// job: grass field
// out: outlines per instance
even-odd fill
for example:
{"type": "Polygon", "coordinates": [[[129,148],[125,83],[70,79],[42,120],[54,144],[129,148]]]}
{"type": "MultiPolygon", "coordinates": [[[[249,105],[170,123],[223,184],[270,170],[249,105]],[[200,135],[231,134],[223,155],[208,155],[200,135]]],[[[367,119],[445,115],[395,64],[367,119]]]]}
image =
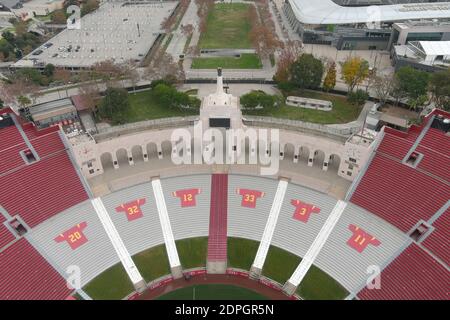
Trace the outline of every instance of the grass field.
{"type": "Polygon", "coordinates": [[[153,95],[153,92],[150,90],[146,90],[135,93],[130,93],[129,96],[130,107],[124,117],[125,120],[130,123],[139,121],[163,118],[183,116],[196,115],[197,113],[190,110],[185,110],[173,109],[163,105],[159,104],[153,95]]]}
{"type": "Polygon", "coordinates": [[[268,112],[263,110],[254,110],[256,111],[243,110],[243,114],[264,116],[310,122],[324,124],[347,123],[356,120],[362,109],[350,104],[345,97],[320,92],[306,91],[299,91],[295,92],[289,92],[289,95],[295,95],[303,97],[325,100],[331,101],[333,104],[333,111],[321,111],[301,108],[283,105],[276,109],[268,112]]]}
{"type": "Polygon", "coordinates": [[[309,300],[341,300],[345,298],[349,294],[347,290],[343,287],[336,281],[326,273],[321,270],[317,267],[313,265],[311,267],[300,285],[297,289],[297,293],[303,298],[309,300]]]}
{"type": "Polygon", "coordinates": [[[227,242],[228,248],[228,266],[246,270],[250,270],[252,264],[258,248],[259,242],[251,240],[240,238],[233,238],[229,237],[227,242]]]}
{"type": "Polygon", "coordinates": [[[170,273],[170,268],[167,256],[165,245],[160,245],[141,252],[133,256],[133,260],[145,281],[148,282],[170,273]]]}
{"type": "Polygon", "coordinates": [[[255,54],[245,53],[247,54],[242,54],[239,58],[233,57],[216,57],[194,58],[192,61],[191,69],[216,69],[217,67],[221,67],[224,69],[262,69],[262,64],[260,58],[255,54]]]}
{"type": "Polygon", "coordinates": [[[123,298],[133,291],[134,288],[123,267],[121,263],[118,263],[105,271],[95,278],[90,282],[83,288],[86,293],[94,300],[119,300],[123,298]]]}
{"type": "Polygon", "coordinates": [[[209,284],[205,285],[197,285],[183,288],[170,292],[156,299],[158,300],[267,300],[265,297],[251,290],[244,288],[235,286],[218,284],[209,284]]]}
{"type": "Polygon", "coordinates": [[[199,237],[197,238],[192,238],[180,240],[176,241],[176,245],[181,263],[184,269],[187,269],[197,267],[204,267],[206,264],[208,237],[199,237]]]}
{"type": "Polygon", "coordinates": [[[270,246],[262,272],[263,275],[280,283],[280,284],[284,284],[289,278],[292,274],[298,265],[301,259],[299,257],[292,254],[284,250],[274,246],[270,246]]]}
{"type": "Polygon", "coordinates": [[[208,48],[208,49],[227,48],[241,49],[253,47],[249,38],[249,32],[251,28],[251,23],[247,18],[247,13],[249,9],[249,4],[239,3],[233,3],[231,4],[215,4],[213,8],[209,13],[207,19],[206,32],[202,33],[198,44],[201,49],[208,48]]]}
{"type": "MultiPolygon", "coordinates": [[[[133,286],[121,264],[119,263],[108,269],[94,279],[83,288],[93,299],[104,300],[116,300],[124,298],[134,290],[133,286]]],[[[349,294],[343,287],[327,274],[313,265],[296,292],[304,299],[343,299],[349,294]]],[[[148,282],[170,273],[170,269],[166,252],[165,245],[160,245],[134,255],[133,259],[143,278],[148,282]]],[[[271,246],[265,262],[262,274],[282,284],[287,281],[301,261],[299,257],[277,247],[271,246]]],[[[176,240],[176,244],[182,266],[186,269],[205,266],[207,253],[207,237],[201,237],[180,240],[176,240]]],[[[251,240],[229,237],[228,242],[228,265],[232,267],[249,270],[256,254],[260,242],[251,240]]],[[[180,291],[189,288],[185,288],[173,292],[162,298],[167,299],[192,299],[192,290],[180,291]],[[175,294],[175,298],[171,298],[171,294],[175,294]]],[[[240,297],[239,288],[232,287],[216,293],[214,299],[227,299],[226,295],[230,294],[234,297],[240,297]]],[[[246,295],[249,293],[242,293],[242,299],[254,299],[246,295]]],[[[198,291],[197,299],[201,299],[202,291],[198,291]]]]}

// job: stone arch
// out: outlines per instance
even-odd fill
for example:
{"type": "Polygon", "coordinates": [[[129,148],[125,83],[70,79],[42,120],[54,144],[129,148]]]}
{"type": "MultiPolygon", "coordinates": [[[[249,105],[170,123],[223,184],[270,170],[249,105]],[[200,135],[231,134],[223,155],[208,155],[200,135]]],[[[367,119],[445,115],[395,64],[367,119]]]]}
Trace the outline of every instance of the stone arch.
{"type": "Polygon", "coordinates": [[[310,155],[310,149],[306,146],[301,146],[299,150],[299,157],[298,162],[304,164],[308,164],[308,160],[310,155]]]}
{"type": "Polygon", "coordinates": [[[127,150],[125,148],[121,148],[117,150],[116,151],[116,155],[119,167],[125,165],[129,165],[128,156],[127,150]]]}
{"type": "Polygon", "coordinates": [[[333,171],[338,172],[341,160],[340,156],[336,154],[331,154],[328,160],[328,169],[329,171],[333,171]]]}
{"type": "Polygon", "coordinates": [[[164,157],[170,157],[172,152],[172,145],[171,141],[167,140],[166,140],[161,143],[161,149],[164,157]]]}
{"type": "Polygon", "coordinates": [[[155,142],[151,142],[146,145],[146,150],[148,157],[148,159],[158,158],[157,144],[155,142]]]}
{"type": "Polygon", "coordinates": [[[134,163],[143,162],[144,160],[143,151],[141,146],[139,145],[135,145],[131,148],[131,152],[133,160],[134,163]]]}
{"type": "Polygon", "coordinates": [[[103,170],[106,171],[114,168],[113,163],[113,158],[111,153],[110,152],[106,152],[102,154],[101,153],[100,159],[103,170]]]}
{"type": "Polygon", "coordinates": [[[316,167],[320,168],[322,169],[325,158],[325,152],[321,150],[317,149],[313,152],[312,158],[313,156],[313,166],[316,167]]]}
{"type": "Polygon", "coordinates": [[[294,145],[294,144],[287,142],[289,143],[284,144],[283,149],[284,155],[284,159],[289,159],[293,161],[296,148],[294,145]]]}

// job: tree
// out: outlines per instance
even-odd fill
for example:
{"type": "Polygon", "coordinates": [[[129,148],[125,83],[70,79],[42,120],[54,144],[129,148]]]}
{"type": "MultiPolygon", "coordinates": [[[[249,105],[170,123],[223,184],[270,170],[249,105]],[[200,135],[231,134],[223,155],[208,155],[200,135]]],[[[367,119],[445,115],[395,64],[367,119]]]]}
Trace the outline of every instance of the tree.
{"type": "Polygon", "coordinates": [[[333,61],[329,63],[326,75],[324,79],[323,87],[327,92],[331,90],[335,87],[336,83],[336,63],[333,61]]]}
{"type": "Polygon", "coordinates": [[[54,70],[54,76],[53,76],[55,80],[63,82],[65,86],[66,96],[68,96],[68,90],[67,86],[69,83],[71,79],[71,75],[70,71],[67,70],[62,68],[58,68],[54,70]]]}
{"type": "Polygon", "coordinates": [[[369,95],[366,91],[359,89],[354,92],[349,92],[348,96],[347,98],[350,103],[357,106],[362,106],[366,102],[369,97],[369,95]]]}
{"type": "Polygon", "coordinates": [[[55,69],[55,66],[52,64],[48,64],[44,67],[43,74],[48,77],[53,77],[55,69]]]}
{"type": "Polygon", "coordinates": [[[82,5],[81,10],[81,16],[83,16],[99,8],[99,0],[88,0],[82,5]]]}
{"type": "Polygon", "coordinates": [[[341,64],[341,68],[342,78],[347,85],[349,92],[353,92],[354,88],[358,85],[362,83],[369,75],[369,65],[367,61],[359,57],[349,57],[341,64]]]}
{"type": "Polygon", "coordinates": [[[22,108],[23,108],[31,104],[31,100],[26,96],[22,95],[17,98],[17,101],[22,108]]]}
{"type": "Polygon", "coordinates": [[[65,24],[67,23],[67,19],[65,14],[63,10],[57,10],[53,12],[51,16],[51,22],[54,24],[65,24]]]}
{"type": "Polygon", "coordinates": [[[372,86],[375,92],[377,97],[382,105],[384,105],[389,98],[393,93],[393,92],[395,85],[395,79],[393,75],[392,74],[389,74],[385,75],[374,75],[373,78],[373,86],[372,86]]]}
{"type": "Polygon", "coordinates": [[[322,61],[316,58],[311,54],[302,54],[293,64],[291,67],[292,82],[297,86],[302,89],[315,89],[320,86],[324,70],[322,61]]]}
{"type": "Polygon", "coordinates": [[[415,111],[420,108],[424,106],[428,99],[428,96],[426,95],[422,95],[415,98],[411,98],[408,100],[408,104],[410,108],[410,109],[415,111]]]}
{"type": "Polygon", "coordinates": [[[240,103],[243,108],[249,110],[253,110],[262,109],[265,111],[269,111],[276,106],[278,102],[278,98],[275,96],[267,94],[261,91],[252,91],[246,94],[245,94],[240,97],[240,103]]]}
{"type": "Polygon", "coordinates": [[[448,70],[436,72],[431,75],[429,83],[429,90],[432,96],[431,99],[435,104],[436,108],[442,109],[450,111],[450,69],[446,69],[448,70]]]}
{"type": "Polygon", "coordinates": [[[188,25],[183,25],[181,28],[182,34],[186,36],[187,37],[191,36],[194,30],[194,26],[191,24],[186,24],[188,25]]]}
{"type": "Polygon", "coordinates": [[[92,112],[96,112],[96,107],[101,97],[100,93],[97,87],[90,84],[82,84],[79,89],[80,97],[82,104],[89,108],[92,112]]]}
{"type": "Polygon", "coordinates": [[[122,88],[107,88],[105,92],[105,96],[102,101],[99,108],[99,115],[106,118],[110,119],[114,124],[119,124],[125,122],[125,114],[129,106],[128,92],[122,88]]]}
{"type": "Polygon", "coordinates": [[[290,40],[285,43],[284,47],[279,55],[277,63],[277,70],[273,78],[278,84],[290,82],[291,75],[290,72],[291,66],[297,59],[300,55],[302,51],[302,44],[298,41],[292,41],[290,40]]]}
{"type": "Polygon", "coordinates": [[[181,65],[174,62],[172,56],[164,52],[162,55],[155,58],[147,67],[144,72],[144,77],[149,80],[162,79],[169,77],[176,79],[176,82],[183,82],[185,78],[185,74],[183,69],[181,65]]]}
{"type": "Polygon", "coordinates": [[[416,99],[427,94],[427,89],[429,78],[429,74],[426,72],[420,71],[408,66],[404,67],[401,67],[395,74],[397,80],[395,89],[398,93],[399,96],[405,97],[409,99],[416,99]]]}

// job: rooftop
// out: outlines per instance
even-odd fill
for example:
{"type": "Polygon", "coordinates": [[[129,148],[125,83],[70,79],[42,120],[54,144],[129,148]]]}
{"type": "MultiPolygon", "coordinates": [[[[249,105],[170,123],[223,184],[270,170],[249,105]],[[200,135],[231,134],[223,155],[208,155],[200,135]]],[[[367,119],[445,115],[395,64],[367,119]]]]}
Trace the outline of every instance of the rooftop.
{"type": "Polygon", "coordinates": [[[65,29],[47,42],[13,65],[15,67],[43,66],[50,63],[56,66],[65,67],[89,67],[98,62],[113,59],[117,64],[130,60],[140,61],[146,56],[159,34],[163,33],[161,26],[162,21],[173,12],[178,2],[174,1],[164,2],[129,3],[123,2],[106,2],[95,11],[83,17],[80,22],[81,29],[65,29]]]}
{"type": "Polygon", "coordinates": [[[448,19],[450,16],[450,2],[421,3],[374,6],[346,7],[338,5],[331,0],[317,0],[313,1],[307,0],[288,0],[292,8],[294,13],[299,21],[306,24],[343,24],[366,23],[375,21],[384,22],[388,22],[408,20],[442,18],[448,19]]]}

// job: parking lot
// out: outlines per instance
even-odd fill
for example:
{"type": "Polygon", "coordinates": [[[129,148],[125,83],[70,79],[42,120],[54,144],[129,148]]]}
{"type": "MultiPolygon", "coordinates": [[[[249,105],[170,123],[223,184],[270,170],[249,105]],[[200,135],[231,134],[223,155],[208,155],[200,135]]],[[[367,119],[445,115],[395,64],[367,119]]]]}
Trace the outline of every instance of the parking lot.
{"type": "Polygon", "coordinates": [[[158,35],[162,33],[161,26],[162,21],[171,14],[177,5],[176,1],[164,2],[129,3],[121,2],[106,2],[97,10],[81,18],[79,29],[66,29],[32,52],[23,59],[14,64],[15,67],[38,66],[50,63],[56,66],[71,68],[78,68],[89,67],[98,62],[113,59],[117,64],[129,60],[139,61],[143,59],[152,46],[158,35]]]}

